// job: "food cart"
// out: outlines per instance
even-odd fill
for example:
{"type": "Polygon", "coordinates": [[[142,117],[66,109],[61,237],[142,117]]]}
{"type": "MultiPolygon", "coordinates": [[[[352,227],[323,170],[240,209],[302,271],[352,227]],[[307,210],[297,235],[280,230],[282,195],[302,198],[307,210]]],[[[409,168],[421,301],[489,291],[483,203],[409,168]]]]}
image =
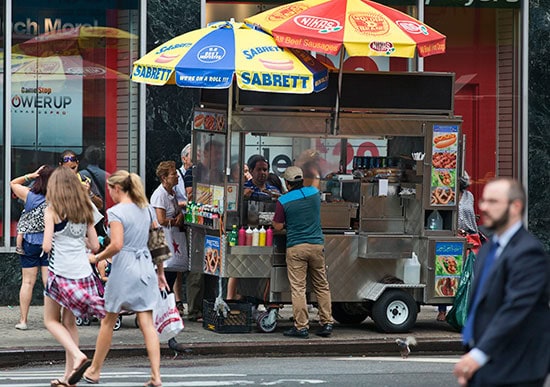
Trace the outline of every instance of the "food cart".
{"type": "MultiPolygon", "coordinates": [[[[276,201],[255,202],[243,199],[243,177],[232,179],[230,175],[231,164],[243,165],[251,153],[261,153],[271,161],[271,170],[281,176],[287,166],[314,160],[321,175],[321,219],[324,236],[327,271],[333,301],[333,316],[339,323],[359,323],[370,316],[379,330],[387,332],[406,332],[414,326],[420,305],[451,304],[456,291],[465,254],[465,239],[457,236],[458,181],[462,163],[461,118],[453,116],[454,74],[446,73],[344,73],[338,121],[333,120],[337,82],[331,75],[328,90],[312,95],[282,95],[234,90],[233,105],[227,106],[227,91],[202,90],[201,105],[195,109],[192,144],[194,161],[193,204],[186,219],[189,232],[190,269],[223,278],[239,278],[240,294],[253,295],[269,304],[291,304],[290,292],[285,263],[285,233],[274,233],[273,246],[229,246],[227,236],[233,225],[269,227],[276,201]]],[[[259,330],[270,332],[276,328],[276,314],[272,308],[257,319],[259,330]]]]}

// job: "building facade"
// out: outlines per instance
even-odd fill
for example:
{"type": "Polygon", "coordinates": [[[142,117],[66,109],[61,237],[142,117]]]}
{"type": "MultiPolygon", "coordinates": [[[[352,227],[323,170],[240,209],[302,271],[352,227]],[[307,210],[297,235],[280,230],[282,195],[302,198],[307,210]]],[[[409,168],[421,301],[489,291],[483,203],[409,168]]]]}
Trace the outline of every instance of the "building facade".
{"type": "MultiPolygon", "coordinates": [[[[170,38],[199,27],[201,23],[232,17],[238,20],[284,2],[267,0],[255,2],[189,0],[183,1],[133,0],[63,1],[59,0],[18,2],[3,0],[2,15],[2,120],[0,177],[3,182],[0,198],[0,253],[3,259],[0,265],[0,304],[16,304],[20,279],[19,258],[14,253],[16,224],[22,205],[10,195],[9,181],[44,164],[57,165],[59,154],[66,149],[73,149],[81,157],[81,168],[86,168],[85,150],[91,146],[100,147],[104,156],[98,165],[109,173],[124,168],[139,173],[145,178],[148,194],[158,185],[153,174],[157,163],[163,160],[179,160],[180,149],[189,142],[193,107],[198,100],[198,92],[175,87],[144,87],[130,81],[132,61],[170,38]]],[[[550,131],[548,53],[550,49],[550,3],[545,1],[493,0],[415,0],[386,0],[381,2],[423,19],[428,24],[447,36],[447,53],[413,62],[403,59],[347,58],[344,63],[345,70],[394,71],[421,70],[455,72],[455,114],[462,116],[465,139],[465,168],[473,179],[473,193],[478,198],[485,181],[496,175],[514,176],[525,182],[529,189],[529,226],[549,247],[550,199],[543,189],[549,181],[550,153],[547,139],[550,131]]],[[[41,290],[36,289],[35,300],[40,302],[41,290]]]]}

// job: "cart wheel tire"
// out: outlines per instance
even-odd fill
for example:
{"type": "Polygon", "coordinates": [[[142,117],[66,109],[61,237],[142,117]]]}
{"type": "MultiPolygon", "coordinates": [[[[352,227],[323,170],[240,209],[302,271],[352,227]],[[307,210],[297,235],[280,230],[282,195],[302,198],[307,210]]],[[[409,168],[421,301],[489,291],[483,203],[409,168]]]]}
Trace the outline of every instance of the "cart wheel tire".
{"type": "Polygon", "coordinates": [[[417,304],[413,297],[408,293],[402,290],[391,289],[393,290],[386,290],[374,304],[372,311],[372,318],[378,330],[387,333],[400,333],[409,332],[413,327],[416,321],[418,312],[417,304]]]}
{"type": "Polygon", "coordinates": [[[269,321],[269,312],[267,311],[258,315],[257,320],[257,325],[259,330],[264,333],[270,333],[274,332],[277,326],[277,320],[271,323],[269,321]]]}
{"type": "Polygon", "coordinates": [[[90,326],[91,324],[91,322],[89,318],[83,318],[82,321],[82,325],[86,326],[90,326]]]}
{"type": "Polygon", "coordinates": [[[139,328],[139,323],[137,315],[136,314],[134,321],[135,327],[138,328],[139,328]]]}
{"type": "Polygon", "coordinates": [[[83,321],[81,317],[76,317],[76,324],[77,326],[81,326],[83,325],[83,321]]]}
{"type": "Polygon", "coordinates": [[[337,321],[342,324],[358,324],[364,321],[368,317],[369,313],[361,303],[347,303],[344,302],[340,303],[332,303],[332,312],[333,318],[337,321]]]}
{"type": "Polygon", "coordinates": [[[117,319],[113,328],[114,331],[118,331],[121,328],[122,324],[122,316],[119,315],[117,318],[117,319]]]}

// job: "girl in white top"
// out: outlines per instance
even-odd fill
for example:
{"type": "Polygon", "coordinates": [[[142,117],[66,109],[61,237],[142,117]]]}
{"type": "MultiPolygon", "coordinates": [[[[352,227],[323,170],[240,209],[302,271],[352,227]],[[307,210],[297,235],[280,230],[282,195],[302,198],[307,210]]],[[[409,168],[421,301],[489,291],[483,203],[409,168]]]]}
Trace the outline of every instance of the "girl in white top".
{"type": "Polygon", "coordinates": [[[44,301],[44,321],[46,328],[66,350],[66,361],[64,377],[51,381],[51,386],[72,385],[71,381],[82,375],[91,362],[79,348],[78,332],[74,316],[85,317],[95,316],[103,318],[105,314],[102,300],[97,289],[97,279],[93,273],[89,263],[87,249],[98,250],[99,244],[94,225],[92,204],[76,174],[66,168],[59,167],[53,172],[49,180],[46,198],[48,205],[45,212],[45,225],[43,247],[44,252],[49,253],[49,269],[44,301]]]}

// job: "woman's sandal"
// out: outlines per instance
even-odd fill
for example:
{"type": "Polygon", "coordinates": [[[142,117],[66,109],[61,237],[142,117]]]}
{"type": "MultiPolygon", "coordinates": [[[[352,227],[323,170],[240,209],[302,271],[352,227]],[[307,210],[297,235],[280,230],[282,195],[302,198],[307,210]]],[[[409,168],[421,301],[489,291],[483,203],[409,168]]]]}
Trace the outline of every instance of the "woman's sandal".
{"type": "Polygon", "coordinates": [[[50,387],[76,387],[75,385],[71,385],[67,383],[62,381],[59,379],[55,379],[50,382],[50,387]]]}
{"type": "Polygon", "coordinates": [[[161,387],[162,385],[163,384],[158,384],[158,385],[153,383],[150,379],[145,385],[144,383],[144,387],[161,387]]]}

